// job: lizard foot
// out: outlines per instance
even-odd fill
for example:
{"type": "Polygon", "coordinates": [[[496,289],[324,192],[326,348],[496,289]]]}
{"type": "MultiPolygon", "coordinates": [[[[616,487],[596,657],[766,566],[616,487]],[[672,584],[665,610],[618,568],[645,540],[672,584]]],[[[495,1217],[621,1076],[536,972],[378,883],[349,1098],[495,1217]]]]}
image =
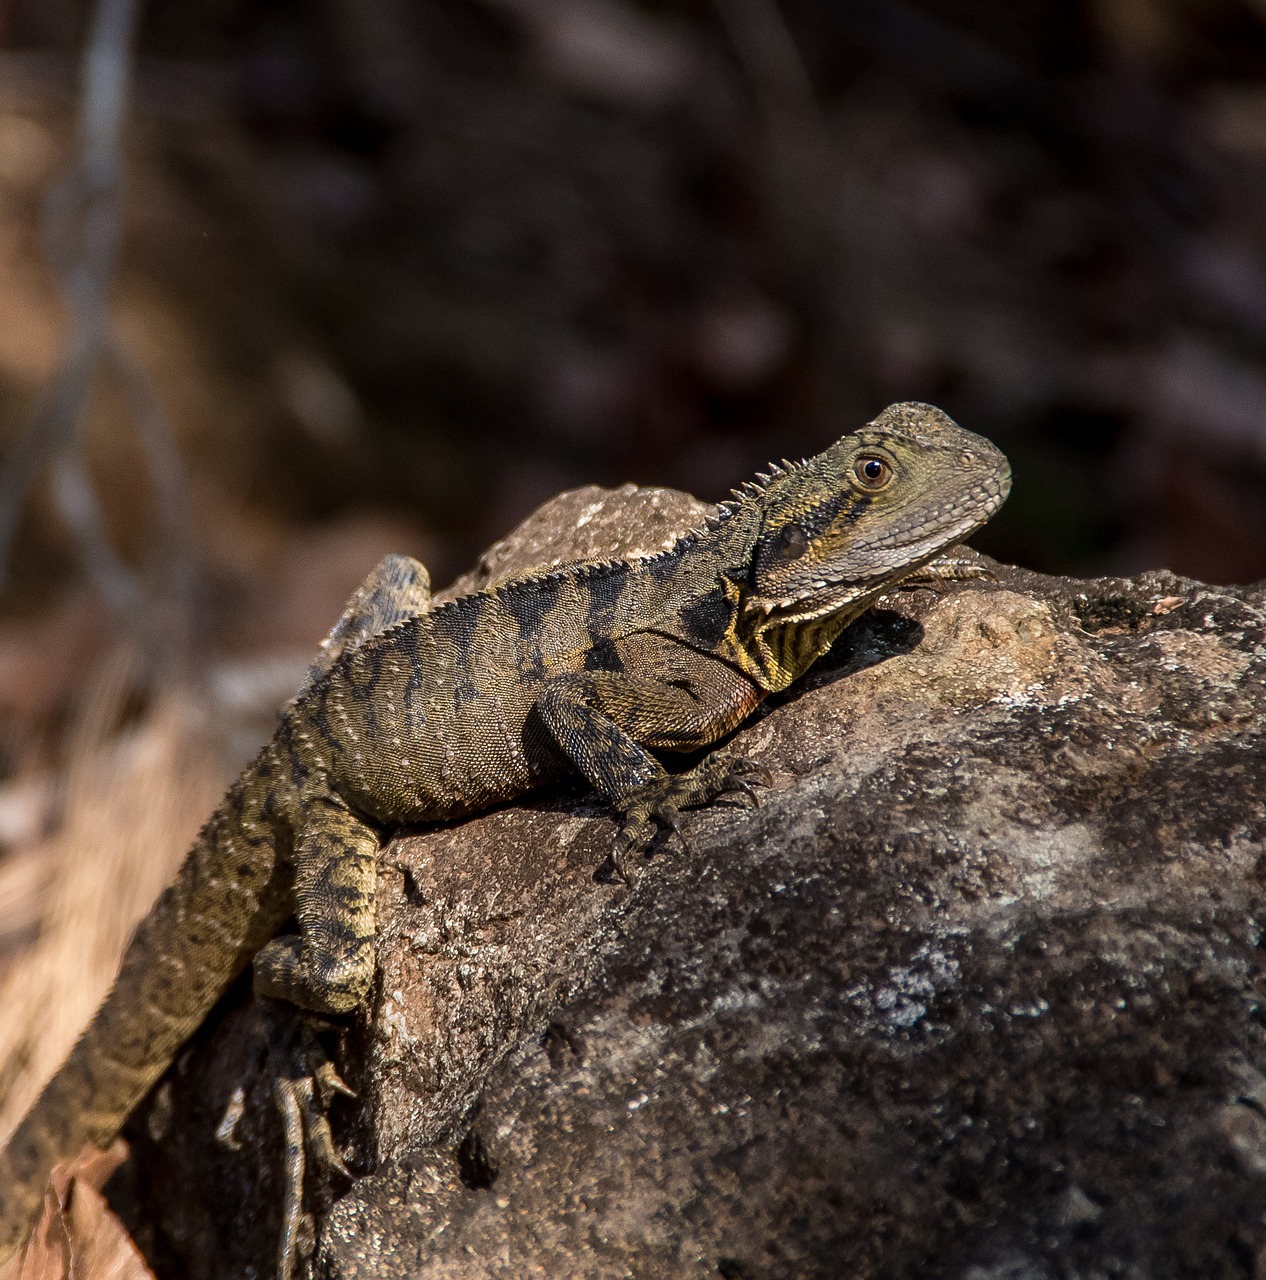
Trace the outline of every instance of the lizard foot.
{"type": "Polygon", "coordinates": [[[896,583],[897,591],[920,587],[942,587],[951,583],[973,581],[997,581],[994,562],[968,547],[954,545],[896,583]]]}
{"type": "Polygon", "coordinates": [[[317,1037],[313,1019],[286,1004],[265,1009],[269,1059],[273,1075],[273,1099],[283,1126],[285,1186],[282,1233],[279,1244],[277,1273],[280,1280],[291,1280],[297,1255],[304,1188],[309,1159],[327,1172],[348,1178],[352,1176],[335,1148],[326,1110],[333,1095],[356,1096],[338,1074],[317,1037]]]}
{"type": "Polygon", "coordinates": [[[611,862],[616,875],[627,884],[631,882],[628,854],[646,849],[660,824],[675,832],[684,849],[689,847],[681,825],[682,810],[703,806],[722,795],[734,793],[747,797],[757,808],[760,803],[757,786],[771,786],[772,776],[766,767],[749,758],[715,753],[684,773],[658,778],[632,792],[620,805],[623,823],[611,855],[611,862]]]}

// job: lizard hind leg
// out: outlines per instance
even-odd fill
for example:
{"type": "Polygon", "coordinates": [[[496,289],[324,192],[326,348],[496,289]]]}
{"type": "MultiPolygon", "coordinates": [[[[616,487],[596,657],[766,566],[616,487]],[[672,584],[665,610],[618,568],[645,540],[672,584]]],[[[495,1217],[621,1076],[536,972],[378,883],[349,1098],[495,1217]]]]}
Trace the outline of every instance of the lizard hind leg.
{"type": "Polygon", "coordinates": [[[301,933],[276,938],[261,949],[254,960],[254,988],[257,995],[288,1001],[302,1008],[324,1014],[347,1014],[363,1006],[375,973],[375,903],[379,836],[330,795],[304,803],[305,826],[296,843],[294,880],[295,912],[301,933]]]}
{"type": "Polygon", "coordinates": [[[392,554],[383,558],[352,594],[337,622],[322,642],[320,652],[310,668],[299,693],[303,692],[327,672],[342,655],[407,618],[429,611],[431,606],[431,584],[428,571],[420,562],[406,555],[392,554]]]}
{"type": "Polygon", "coordinates": [[[310,1159],[327,1173],[351,1177],[335,1146],[326,1111],[333,1093],[354,1097],[354,1092],[342,1081],[319,1041],[311,1016],[279,1003],[265,999],[263,1011],[274,1102],[284,1133],[284,1198],[277,1266],[278,1280],[291,1280],[299,1250],[303,1197],[310,1159]]]}
{"type": "MultiPolygon", "coordinates": [[[[275,1115],[281,1126],[283,1145],[281,1227],[278,1239],[276,1274],[279,1280],[292,1280],[301,1248],[304,1193],[310,1167],[318,1166],[327,1178],[333,1174],[345,1179],[352,1176],[335,1146],[326,1111],[335,1092],[354,1099],[355,1094],[338,1075],[317,1034],[331,1025],[280,1001],[259,998],[254,1008],[265,1047],[266,1074],[275,1115]]],[[[240,1084],[232,1095],[216,1133],[216,1141],[233,1152],[243,1149],[237,1130],[246,1109],[246,1088],[240,1084]]]]}
{"type": "Polygon", "coordinates": [[[282,1280],[290,1280],[295,1260],[309,1155],[327,1170],[348,1175],[335,1149],[325,1110],[331,1092],[352,1093],[339,1078],[316,1038],[312,1018],[299,1010],[335,1015],[350,1013],[364,1005],[375,975],[375,895],[379,836],[330,796],[308,800],[303,811],[308,825],[295,847],[295,904],[300,933],[276,938],[259,951],[254,962],[254,989],[263,1004],[275,1103],[284,1131],[285,1198],[278,1270],[282,1280]]]}

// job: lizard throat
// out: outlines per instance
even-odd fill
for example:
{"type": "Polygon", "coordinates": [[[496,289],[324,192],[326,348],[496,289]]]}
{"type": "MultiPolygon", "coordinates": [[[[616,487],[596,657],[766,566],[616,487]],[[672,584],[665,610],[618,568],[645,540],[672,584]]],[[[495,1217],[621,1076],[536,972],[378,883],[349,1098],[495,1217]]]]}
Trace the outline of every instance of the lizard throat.
{"type": "Polygon", "coordinates": [[[733,633],[736,660],[745,673],[767,692],[778,692],[788,687],[828,650],[843,630],[856,619],[880,588],[855,586],[846,599],[838,593],[809,611],[804,610],[808,602],[800,601],[796,613],[769,611],[762,607],[751,608],[740,617],[733,633]]]}

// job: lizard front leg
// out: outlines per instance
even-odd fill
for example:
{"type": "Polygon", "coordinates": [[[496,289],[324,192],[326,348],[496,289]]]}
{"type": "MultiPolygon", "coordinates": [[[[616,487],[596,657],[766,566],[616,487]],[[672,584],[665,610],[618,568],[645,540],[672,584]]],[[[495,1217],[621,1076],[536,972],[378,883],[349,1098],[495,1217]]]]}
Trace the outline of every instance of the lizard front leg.
{"type": "MultiPolygon", "coordinates": [[[[373,979],[376,871],[379,837],[329,794],[303,803],[304,826],[296,843],[294,892],[300,935],[274,939],[256,954],[253,983],[261,1004],[276,1106],[285,1137],[285,1197],[278,1263],[279,1280],[290,1280],[294,1265],[309,1151],[325,1168],[348,1174],[335,1148],[324,1108],[332,1092],[351,1094],[324,1053],[310,1021],[292,1007],[319,1013],[347,1013],[362,1005],[373,979]]],[[[346,653],[407,618],[430,610],[432,589],[426,567],[411,557],[394,554],[384,557],[357,588],[323,643],[291,707],[346,653]]],[[[227,1113],[221,1129],[229,1143],[235,1118],[227,1113]]]]}
{"type": "Polygon", "coordinates": [[[760,700],[759,691],[727,667],[704,660],[701,679],[666,671],[667,680],[602,671],[556,677],[546,686],[537,705],[542,721],[574,765],[611,803],[624,820],[611,859],[618,875],[627,880],[626,854],[647,845],[661,822],[681,836],[680,811],[700,806],[727,792],[741,792],[756,801],[754,782],[769,783],[768,771],[748,759],[715,753],[685,773],[670,775],[647,747],[687,751],[710,743],[738,724],[760,700]]]}
{"type": "Polygon", "coordinates": [[[334,796],[325,796],[304,802],[304,826],[295,845],[294,900],[300,934],[278,937],[261,949],[254,962],[254,989],[260,995],[286,1001],[317,1013],[340,1014],[352,1012],[364,1003],[374,974],[376,866],[381,841],[378,833],[357,818],[334,796]]]}
{"type": "MultiPolygon", "coordinates": [[[[300,800],[302,826],[295,844],[294,896],[300,934],[275,939],[260,950],[254,962],[254,987],[261,1000],[276,1105],[285,1136],[286,1189],[278,1268],[280,1280],[289,1280],[293,1270],[308,1154],[329,1169],[348,1174],[337,1154],[324,1110],[330,1092],[350,1093],[323,1052],[310,1021],[291,1006],[317,1013],[344,1014],[362,1005],[374,977],[375,887],[379,835],[353,816],[337,796],[327,793],[300,800]]],[[[431,587],[427,568],[407,555],[386,555],[356,589],[312,664],[291,708],[346,654],[395,625],[431,608],[431,587]]],[[[227,1112],[222,1128],[230,1141],[234,1120],[227,1112]]]]}
{"type": "MultiPolygon", "coordinates": [[[[301,801],[303,822],[295,847],[294,897],[301,935],[276,939],[260,950],[254,962],[255,992],[320,1013],[347,1013],[362,1005],[373,977],[375,912],[376,862],[380,843],[379,834],[355,817],[338,797],[327,792],[301,801]]],[[[385,556],[354,592],[339,620],[322,643],[322,651],[309,670],[304,690],[326,673],[342,655],[394,625],[431,607],[431,587],[427,568],[411,557],[395,554],[385,556]]]]}

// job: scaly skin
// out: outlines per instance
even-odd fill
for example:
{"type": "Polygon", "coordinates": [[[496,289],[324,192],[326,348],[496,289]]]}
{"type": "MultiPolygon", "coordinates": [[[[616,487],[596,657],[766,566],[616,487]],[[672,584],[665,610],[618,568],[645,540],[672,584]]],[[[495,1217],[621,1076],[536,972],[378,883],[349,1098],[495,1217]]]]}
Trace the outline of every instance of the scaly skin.
{"type": "MultiPolygon", "coordinates": [[[[629,562],[587,563],[519,580],[432,610],[425,569],[404,557],[388,557],[356,594],[271,742],[241,776],[198,837],[177,877],[138,928],[110,995],[0,1156],[0,1260],[10,1255],[31,1227],[51,1167],[89,1141],[106,1145],[236,976],[253,961],[256,993],[323,1013],[346,1014],[363,1004],[374,975],[375,866],[384,834],[398,824],[450,819],[505,801],[570,770],[579,770],[623,818],[614,861],[646,842],[660,821],[676,828],[681,810],[750,786],[764,771],[751,762],[715,754],[687,773],[669,776],[650,750],[686,751],[710,744],[739,725],[768,693],[788,687],[878,595],[983,524],[1000,506],[1010,486],[1007,460],[990,444],[924,404],[898,405],[807,463],[782,466],[740,491],[701,529],[659,555],[629,562]],[[300,932],[274,936],[293,914],[300,932]]],[[[291,1141],[292,1191],[278,1269],[290,1273],[302,1162],[291,1141]]],[[[314,1134],[309,1092],[278,1094],[290,1134],[302,1111],[314,1134]]]]}

